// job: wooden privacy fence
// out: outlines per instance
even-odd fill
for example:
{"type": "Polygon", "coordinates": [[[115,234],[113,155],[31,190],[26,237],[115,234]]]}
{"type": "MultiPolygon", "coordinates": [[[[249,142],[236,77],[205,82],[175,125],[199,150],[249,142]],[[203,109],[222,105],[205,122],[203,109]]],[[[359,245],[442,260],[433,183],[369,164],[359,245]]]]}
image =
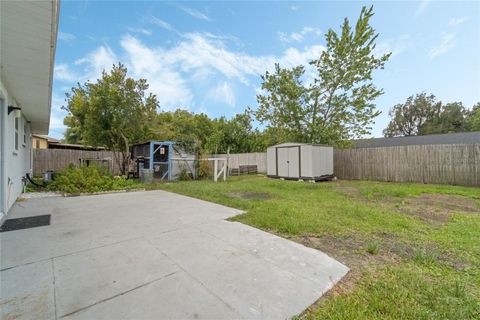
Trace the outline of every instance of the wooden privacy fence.
{"type": "MultiPolygon", "coordinates": [[[[112,151],[89,151],[79,150],[57,149],[33,149],[33,176],[40,176],[45,172],[49,170],[55,171],[60,170],[66,167],[70,164],[79,165],[83,163],[96,162],[103,162],[104,164],[108,164],[110,171],[115,175],[120,174],[120,169],[112,151]]],[[[119,158],[123,156],[118,153],[119,158]]]]}
{"type": "MultiPolygon", "coordinates": [[[[466,144],[462,145],[419,145],[373,148],[339,149],[334,150],[334,174],[341,179],[352,179],[386,181],[432,183],[461,185],[468,186],[480,186],[480,144],[466,144]]],[[[77,165],[81,163],[81,159],[111,159],[113,174],[119,174],[119,168],[112,151],[92,151],[49,149],[33,149],[33,173],[38,176],[49,170],[59,170],[72,163],[77,165]]],[[[237,168],[244,166],[256,165],[259,173],[267,173],[267,160],[266,153],[244,153],[240,154],[219,154],[211,156],[228,158],[228,168],[237,168]]]]}
{"type": "Polygon", "coordinates": [[[339,149],[334,150],[334,174],[341,179],[352,179],[386,181],[432,183],[472,186],[480,186],[480,144],[464,144],[462,145],[417,145],[373,148],[339,149]]]}

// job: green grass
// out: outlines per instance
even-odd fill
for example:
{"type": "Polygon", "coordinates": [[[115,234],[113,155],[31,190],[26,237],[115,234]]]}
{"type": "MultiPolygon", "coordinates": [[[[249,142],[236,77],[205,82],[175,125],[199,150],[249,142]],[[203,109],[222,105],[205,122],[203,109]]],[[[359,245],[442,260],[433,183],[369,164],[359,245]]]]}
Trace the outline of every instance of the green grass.
{"type": "Polygon", "coordinates": [[[301,317],[320,319],[480,319],[480,189],[454,186],[356,181],[346,181],[310,184],[303,182],[275,180],[257,176],[243,176],[230,179],[226,182],[199,181],[164,183],[149,186],[203,199],[244,210],[247,212],[233,219],[305,244],[324,251],[350,267],[351,271],[349,275],[301,317]],[[440,197],[435,202],[422,200],[424,195],[440,197]],[[249,197],[239,197],[243,192],[248,192],[249,197]],[[256,193],[263,196],[256,198],[251,196],[256,193]]]}

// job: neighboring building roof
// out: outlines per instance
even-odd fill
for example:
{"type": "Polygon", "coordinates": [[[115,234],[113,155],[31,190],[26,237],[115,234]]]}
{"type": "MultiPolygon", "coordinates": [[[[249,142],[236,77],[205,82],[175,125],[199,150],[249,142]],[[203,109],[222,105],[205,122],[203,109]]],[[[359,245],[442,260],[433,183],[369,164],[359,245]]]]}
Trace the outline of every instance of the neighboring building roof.
{"type": "Polygon", "coordinates": [[[59,0],[51,0],[49,1],[0,1],[0,53],[1,75],[3,83],[16,102],[22,113],[31,124],[32,133],[48,134],[51,108],[52,84],[55,52],[58,26],[59,0]]]}
{"type": "Polygon", "coordinates": [[[57,139],[50,137],[46,135],[34,134],[31,135],[34,137],[38,137],[36,138],[44,139],[48,141],[48,143],[61,143],[61,141],[57,139]]]}
{"type": "Polygon", "coordinates": [[[394,146],[419,145],[448,144],[480,144],[480,131],[475,132],[468,132],[458,133],[440,134],[417,136],[411,136],[387,138],[377,138],[356,140],[352,141],[355,148],[391,147],[394,146]]]}

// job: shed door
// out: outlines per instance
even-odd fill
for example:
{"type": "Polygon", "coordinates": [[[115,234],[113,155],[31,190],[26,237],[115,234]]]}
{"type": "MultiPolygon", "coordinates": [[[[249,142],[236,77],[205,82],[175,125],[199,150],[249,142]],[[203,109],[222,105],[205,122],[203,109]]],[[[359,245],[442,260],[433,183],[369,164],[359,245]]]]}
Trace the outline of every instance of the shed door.
{"type": "Polygon", "coordinates": [[[278,164],[278,176],[288,178],[299,178],[299,148],[296,146],[292,147],[281,147],[277,148],[278,164]]]}
{"type": "Polygon", "coordinates": [[[288,177],[293,178],[298,178],[300,177],[299,168],[299,148],[297,147],[290,147],[292,148],[288,148],[288,161],[289,173],[288,177]]]}
{"type": "Polygon", "coordinates": [[[281,177],[289,177],[289,170],[288,166],[289,154],[289,149],[291,148],[280,147],[282,148],[277,148],[277,153],[278,165],[277,163],[278,169],[278,176],[281,177]]]}

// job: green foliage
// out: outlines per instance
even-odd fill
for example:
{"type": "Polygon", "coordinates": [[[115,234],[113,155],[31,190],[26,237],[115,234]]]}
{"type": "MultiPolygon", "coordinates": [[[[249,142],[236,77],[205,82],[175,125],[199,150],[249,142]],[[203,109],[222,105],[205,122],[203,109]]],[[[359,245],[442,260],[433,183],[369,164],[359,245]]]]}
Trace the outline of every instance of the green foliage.
{"type": "Polygon", "coordinates": [[[480,107],[474,107],[470,112],[465,108],[461,102],[456,102],[444,104],[436,99],[433,94],[428,95],[423,92],[407,98],[405,103],[395,105],[389,112],[391,120],[387,127],[383,132],[386,137],[423,135],[471,131],[477,130],[474,128],[480,128],[475,125],[477,116],[480,120],[480,117],[475,113],[479,113],[480,107]]]}
{"type": "Polygon", "coordinates": [[[372,84],[372,72],[382,68],[391,55],[387,54],[378,57],[374,54],[375,44],[378,35],[370,24],[370,20],[373,15],[373,7],[369,8],[363,7],[354,28],[351,27],[348,18],[344,20],[340,34],[331,29],[326,34],[326,49],[319,58],[310,62],[317,72],[313,83],[307,86],[302,83],[305,72],[303,65],[290,69],[282,68],[277,64],[273,73],[267,72],[262,78],[262,88],[266,93],[257,95],[259,107],[255,114],[258,120],[282,135],[284,139],[293,140],[301,142],[322,143],[334,145],[342,145],[346,141],[369,133],[374,118],[379,115],[373,102],[383,92],[372,84]]]}
{"type": "Polygon", "coordinates": [[[115,190],[123,190],[141,187],[142,185],[132,180],[128,180],[123,177],[112,177],[106,168],[98,166],[81,166],[79,167],[71,165],[58,173],[54,181],[49,184],[48,188],[53,191],[58,191],[71,194],[78,193],[91,193],[115,190]]]}
{"type": "Polygon", "coordinates": [[[440,112],[441,106],[441,102],[438,102],[436,98],[433,94],[428,95],[423,92],[407,98],[406,103],[395,105],[389,112],[391,120],[384,132],[385,137],[406,136],[421,135],[423,127],[426,123],[430,121],[440,112]]]}
{"type": "Polygon", "coordinates": [[[95,83],[78,84],[67,97],[67,106],[63,108],[69,113],[64,121],[68,128],[65,137],[67,142],[84,143],[96,146],[104,146],[111,150],[123,153],[123,163],[118,156],[117,160],[121,166],[122,174],[127,170],[129,145],[133,143],[142,142],[152,136],[150,129],[159,104],[155,95],[147,94],[148,85],[145,79],[136,80],[127,76],[127,68],[119,63],[118,67],[115,64],[110,72],[103,71],[100,79],[95,83]]]}
{"type": "Polygon", "coordinates": [[[480,131],[480,102],[477,103],[477,104],[473,106],[472,110],[469,112],[468,119],[468,127],[469,131],[480,131]]]}
{"type": "Polygon", "coordinates": [[[188,152],[215,153],[235,153],[265,151],[267,146],[262,139],[262,135],[257,129],[253,129],[251,116],[248,110],[229,119],[223,117],[211,119],[206,114],[195,114],[185,110],[178,110],[171,112],[162,112],[157,115],[153,132],[156,139],[161,140],[174,140],[188,152]]]}

